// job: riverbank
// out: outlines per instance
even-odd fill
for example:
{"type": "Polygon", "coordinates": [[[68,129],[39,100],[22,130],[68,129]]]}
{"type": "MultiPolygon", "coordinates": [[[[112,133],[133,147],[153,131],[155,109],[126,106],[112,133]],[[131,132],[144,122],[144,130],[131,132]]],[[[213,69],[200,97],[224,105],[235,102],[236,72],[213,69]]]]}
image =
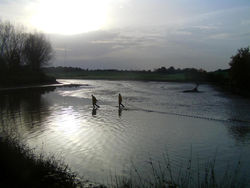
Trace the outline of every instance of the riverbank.
{"type": "Polygon", "coordinates": [[[37,187],[35,188],[44,187],[82,187],[81,181],[77,178],[76,174],[71,171],[64,163],[55,159],[54,157],[46,158],[41,154],[40,156],[35,156],[32,150],[23,144],[20,143],[17,139],[8,137],[1,136],[0,139],[0,163],[1,168],[0,175],[0,187],[37,187]]]}
{"type": "Polygon", "coordinates": [[[17,139],[13,138],[0,136],[0,164],[1,168],[0,175],[0,187],[31,187],[42,188],[46,187],[57,188],[107,188],[105,187],[119,188],[130,187],[128,188],[160,187],[185,188],[202,187],[211,188],[220,187],[225,188],[229,187],[236,188],[240,187],[243,188],[248,187],[248,183],[240,180],[240,161],[234,170],[228,171],[230,169],[225,169],[225,173],[221,175],[222,179],[219,179],[215,173],[215,159],[208,162],[205,168],[195,173],[192,172],[192,166],[193,166],[191,158],[188,160],[187,167],[180,170],[179,178],[173,178],[172,173],[171,162],[167,155],[165,158],[166,164],[162,165],[156,163],[150,159],[149,160],[148,164],[151,168],[153,174],[152,179],[143,179],[140,173],[134,163],[131,175],[130,177],[126,177],[110,176],[110,184],[107,186],[86,181],[77,177],[76,173],[72,172],[68,166],[62,162],[55,159],[54,157],[46,158],[42,155],[36,156],[33,151],[23,144],[20,143],[17,139]],[[160,169],[157,167],[160,165],[160,169]]]}
{"type": "Polygon", "coordinates": [[[41,71],[36,72],[34,71],[30,71],[23,69],[25,70],[20,70],[15,72],[7,71],[7,69],[4,73],[2,69],[0,72],[0,87],[10,87],[23,86],[32,85],[51,84],[55,84],[59,83],[57,82],[55,77],[46,75],[46,74],[41,71]]]}
{"type": "Polygon", "coordinates": [[[52,84],[38,85],[40,84],[36,85],[27,85],[23,86],[7,87],[3,87],[1,88],[0,86],[0,91],[8,91],[15,90],[26,89],[39,88],[43,88],[58,87],[77,87],[81,86],[81,84],[77,84],[65,83],[61,83],[57,82],[56,84],[52,84]]]}

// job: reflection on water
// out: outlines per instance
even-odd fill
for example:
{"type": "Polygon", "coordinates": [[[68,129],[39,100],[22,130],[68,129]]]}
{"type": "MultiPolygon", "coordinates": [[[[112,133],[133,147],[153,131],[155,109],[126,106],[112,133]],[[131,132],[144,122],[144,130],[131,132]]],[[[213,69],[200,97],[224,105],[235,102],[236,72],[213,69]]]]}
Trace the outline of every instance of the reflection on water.
{"type": "Polygon", "coordinates": [[[118,108],[118,116],[121,117],[122,115],[122,108],[118,108]]]}
{"type": "MultiPolygon", "coordinates": [[[[191,87],[190,84],[152,82],[105,81],[61,80],[65,82],[71,82],[85,85],[73,88],[66,87],[60,88],[47,88],[19,90],[8,92],[0,92],[0,116],[1,130],[7,128],[20,133],[22,139],[39,152],[51,153],[67,162],[73,170],[86,177],[100,182],[104,181],[111,173],[119,175],[129,175],[132,160],[143,174],[147,174],[148,170],[146,163],[150,156],[154,162],[164,162],[163,153],[167,151],[174,168],[178,167],[189,159],[191,145],[194,156],[199,155],[200,164],[204,163],[217,152],[217,159],[218,171],[223,170],[228,163],[237,161],[241,155],[241,161],[250,164],[250,101],[241,97],[229,96],[219,92],[207,85],[200,85],[201,93],[183,93],[182,91],[191,87]],[[98,110],[92,108],[91,94],[98,98],[100,107],[98,110]],[[118,108],[117,97],[120,92],[123,97],[124,109],[118,108]]],[[[242,170],[246,172],[246,176],[250,174],[250,169],[245,165],[242,170]]]]}
{"type": "Polygon", "coordinates": [[[229,134],[233,136],[236,140],[240,142],[246,143],[248,142],[249,144],[250,132],[250,126],[248,125],[244,125],[245,124],[241,125],[232,125],[228,127],[229,134]]]}
{"type": "Polygon", "coordinates": [[[98,109],[94,108],[92,110],[92,115],[93,117],[96,116],[97,112],[97,110],[98,109]]]}
{"type": "Polygon", "coordinates": [[[48,92],[54,91],[57,88],[53,87],[48,88],[35,88],[31,90],[25,89],[21,90],[3,91],[0,92],[0,96],[1,100],[0,99],[1,122],[2,126],[6,125],[10,126],[11,124],[11,129],[18,130],[21,134],[27,131],[32,131],[35,127],[40,128],[41,124],[50,114],[49,105],[47,102],[47,100],[42,98],[42,95],[48,92]]]}

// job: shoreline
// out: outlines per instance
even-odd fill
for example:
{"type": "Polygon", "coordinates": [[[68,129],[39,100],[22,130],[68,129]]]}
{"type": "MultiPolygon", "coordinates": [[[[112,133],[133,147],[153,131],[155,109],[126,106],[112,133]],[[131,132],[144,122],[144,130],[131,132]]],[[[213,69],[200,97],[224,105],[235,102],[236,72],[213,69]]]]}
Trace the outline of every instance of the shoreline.
{"type": "Polygon", "coordinates": [[[62,83],[59,83],[59,82],[56,84],[51,84],[39,85],[41,84],[37,85],[33,85],[21,86],[9,87],[5,87],[1,88],[0,86],[0,92],[5,91],[19,90],[26,89],[41,88],[57,87],[77,87],[83,85],[81,84],[62,83]]]}
{"type": "MultiPolygon", "coordinates": [[[[185,83],[196,84],[196,82],[195,81],[183,80],[169,80],[153,79],[119,79],[113,78],[115,79],[111,78],[56,78],[59,80],[88,80],[99,81],[97,80],[104,81],[130,81],[134,82],[132,81],[145,82],[162,82],[167,83],[165,82],[174,83],[185,83]]],[[[199,82],[201,84],[209,84],[214,85],[213,82],[203,81],[199,82]]]]}
{"type": "MultiPolygon", "coordinates": [[[[4,170],[0,174],[0,186],[11,187],[15,187],[19,186],[24,187],[53,187],[57,188],[61,187],[76,188],[108,188],[106,187],[121,188],[127,187],[134,188],[147,187],[151,188],[156,187],[203,187],[212,188],[217,187],[248,187],[250,183],[246,180],[240,180],[243,176],[243,172],[239,171],[241,162],[240,160],[235,163],[239,164],[233,169],[229,171],[229,169],[225,169],[223,180],[222,182],[218,174],[215,174],[215,156],[214,160],[208,161],[209,167],[202,169],[200,170],[208,175],[199,177],[200,172],[191,172],[190,168],[180,171],[180,175],[182,176],[182,180],[171,177],[172,169],[167,167],[162,166],[163,171],[159,171],[155,165],[150,160],[152,171],[155,178],[148,181],[141,178],[140,174],[132,174],[128,177],[119,177],[115,175],[111,175],[111,182],[99,183],[85,179],[79,176],[76,172],[72,171],[68,165],[52,156],[47,157],[43,154],[36,156],[31,148],[20,142],[17,138],[9,136],[4,137],[0,136],[0,147],[2,155],[0,157],[1,161],[1,165],[4,170]],[[198,181],[193,177],[199,175],[198,181]],[[116,180],[112,182],[112,176],[116,180]],[[170,173],[168,176],[166,172],[170,173]],[[194,179],[197,181],[192,182],[194,179]]],[[[191,166],[192,162],[191,157],[186,164],[191,166]]],[[[171,166],[171,161],[168,161],[167,165],[171,166]]],[[[137,171],[136,167],[133,169],[137,171]]],[[[169,158],[164,159],[169,160],[169,158]]]]}

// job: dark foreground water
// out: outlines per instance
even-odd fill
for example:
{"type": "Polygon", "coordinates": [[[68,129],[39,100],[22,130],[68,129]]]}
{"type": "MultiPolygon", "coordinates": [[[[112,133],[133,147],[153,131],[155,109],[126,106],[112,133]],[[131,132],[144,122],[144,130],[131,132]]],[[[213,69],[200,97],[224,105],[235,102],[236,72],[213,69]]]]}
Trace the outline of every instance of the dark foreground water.
{"type": "Polygon", "coordinates": [[[242,163],[241,170],[246,178],[250,180],[250,100],[220,92],[208,85],[200,85],[200,93],[185,93],[181,92],[194,86],[191,84],[153,82],[105,81],[67,80],[59,80],[65,82],[84,84],[79,87],[49,88],[32,89],[4,92],[0,92],[0,116],[1,130],[6,129],[19,133],[22,140],[39,153],[51,154],[69,164],[72,170],[93,181],[104,182],[112,175],[128,176],[134,164],[144,177],[149,174],[148,160],[152,160],[156,164],[163,164],[167,154],[171,161],[172,168],[176,170],[186,166],[188,160],[192,157],[193,166],[197,166],[197,160],[201,167],[209,160],[216,158],[216,172],[221,175],[228,166],[236,166],[238,159],[242,163]],[[100,109],[93,112],[91,102],[91,94],[95,95],[99,101],[100,109]],[[123,94],[123,102],[126,108],[121,111],[117,110],[118,93],[123,94]]]}

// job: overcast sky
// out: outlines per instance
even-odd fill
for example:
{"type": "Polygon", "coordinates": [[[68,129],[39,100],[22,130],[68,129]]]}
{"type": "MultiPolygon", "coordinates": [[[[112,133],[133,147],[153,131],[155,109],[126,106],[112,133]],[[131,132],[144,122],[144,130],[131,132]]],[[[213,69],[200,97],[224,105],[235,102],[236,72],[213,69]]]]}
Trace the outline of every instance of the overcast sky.
{"type": "Polygon", "coordinates": [[[239,48],[250,46],[250,0],[66,0],[0,0],[0,18],[3,20],[8,20],[14,23],[20,23],[29,29],[43,32],[47,34],[56,52],[56,57],[52,65],[57,66],[74,66],[92,69],[153,69],[163,66],[181,68],[192,67],[213,70],[227,68],[231,56],[235,54],[239,48]]]}

